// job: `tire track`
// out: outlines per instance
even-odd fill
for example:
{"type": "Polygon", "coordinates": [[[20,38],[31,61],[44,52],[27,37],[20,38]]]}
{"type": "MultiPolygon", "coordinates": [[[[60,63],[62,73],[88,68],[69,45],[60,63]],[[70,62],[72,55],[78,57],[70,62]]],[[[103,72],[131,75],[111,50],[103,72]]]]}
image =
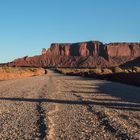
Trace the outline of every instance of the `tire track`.
{"type": "MultiPolygon", "coordinates": [[[[56,119],[53,117],[56,117],[56,112],[60,111],[59,110],[58,104],[54,103],[50,105],[50,109],[48,113],[47,120],[48,118],[48,138],[47,136],[48,140],[53,140],[57,139],[55,137],[55,133],[56,129],[55,131],[56,127],[55,129],[56,124],[54,120],[56,119]]],[[[60,88],[60,84],[58,79],[57,82],[58,82],[56,85],[56,81],[51,77],[50,76],[50,81],[48,84],[48,87],[50,87],[52,86],[56,88],[52,89],[50,89],[51,93],[49,98],[52,98],[53,96],[53,98],[57,96],[58,94],[59,96],[60,88]],[[50,86],[49,85],[51,82],[51,86],[50,86]]]]}
{"type": "Polygon", "coordinates": [[[37,131],[38,136],[36,136],[42,140],[46,137],[47,133],[46,134],[47,127],[45,123],[45,120],[46,116],[45,111],[42,106],[42,102],[39,102],[36,107],[36,109],[38,113],[39,119],[38,117],[37,123],[38,133],[37,131]]]}
{"type": "Polygon", "coordinates": [[[50,111],[48,114],[49,127],[48,136],[48,140],[54,140],[55,138],[55,123],[53,117],[58,110],[59,110],[57,105],[54,105],[54,110],[50,111]]]}
{"type": "Polygon", "coordinates": [[[111,124],[108,118],[105,113],[99,111],[95,111],[97,110],[92,108],[94,107],[90,105],[88,105],[87,108],[88,111],[96,115],[99,121],[99,127],[103,127],[105,131],[107,131],[112,134],[112,136],[114,135],[117,140],[138,140],[137,138],[133,137],[134,136],[128,133],[122,132],[122,130],[121,130],[117,128],[116,128],[112,125],[111,124]]]}
{"type": "MultiPolygon", "coordinates": [[[[45,120],[47,116],[46,115],[46,111],[43,106],[43,101],[39,101],[36,106],[37,116],[38,114],[38,119],[36,124],[38,129],[36,130],[38,130],[37,133],[37,137],[42,140],[46,139],[47,135],[47,132],[48,128],[46,123],[45,120]]],[[[39,96],[40,94],[39,99],[41,99],[45,98],[46,89],[46,86],[45,84],[41,90],[40,89],[39,96]]]]}
{"type": "MultiPolygon", "coordinates": [[[[111,136],[116,136],[114,137],[118,140],[138,140],[138,138],[136,138],[132,135],[128,133],[122,132],[122,130],[121,130],[117,128],[116,128],[112,125],[111,124],[106,114],[103,112],[96,110],[97,109],[93,106],[89,104],[90,105],[85,105],[87,106],[87,110],[95,115],[96,115],[97,118],[99,122],[99,127],[103,127],[105,131],[107,131],[111,134],[113,135],[111,136]]],[[[75,94],[73,94],[74,96],[78,98],[78,100],[83,101],[84,101],[84,98],[82,96],[75,94]]]]}

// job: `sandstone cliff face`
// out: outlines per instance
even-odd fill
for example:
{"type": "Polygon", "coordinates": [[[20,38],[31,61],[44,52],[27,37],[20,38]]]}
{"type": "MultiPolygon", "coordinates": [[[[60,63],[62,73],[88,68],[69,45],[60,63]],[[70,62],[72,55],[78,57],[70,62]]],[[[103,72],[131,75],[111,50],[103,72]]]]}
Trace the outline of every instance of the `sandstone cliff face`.
{"type": "Polygon", "coordinates": [[[106,52],[105,53],[106,49],[105,51],[105,45],[104,45],[100,42],[96,41],[94,42],[90,41],[92,42],[85,42],[70,44],[52,44],[50,49],[52,54],[64,56],[80,56],[84,57],[91,56],[99,55],[100,56],[104,56],[106,52]]]}
{"type": "Polygon", "coordinates": [[[111,43],[106,45],[108,56],[113,57],[136,57],[140,56],[140,43],[111,43]]]}
{"type": "Polygon", "coordinates": [[[42,55],[38,56],[30,57],[25,57],[20,59],[16,59],[8,65],[23,66],[40,66],[59,67],[107,67],[118,66],[129,61],[134,59],[140,56],[140,43],[117,43],[103,44],[102,42],[96,41],[88,41],[90,42],[70,43],[55,43],[51,44],[51,46],[48,50],[44,49],[42,51],[42,55]]]}

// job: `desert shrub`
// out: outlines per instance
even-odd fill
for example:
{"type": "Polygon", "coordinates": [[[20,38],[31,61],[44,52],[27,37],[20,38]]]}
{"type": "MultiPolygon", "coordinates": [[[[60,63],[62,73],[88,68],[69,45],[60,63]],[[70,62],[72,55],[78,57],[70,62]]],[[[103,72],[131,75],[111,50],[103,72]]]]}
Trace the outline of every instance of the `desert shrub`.
{"type": "Polygon", "coordinates": [[[128,69],[124,69],[124,73],[129,73],[129,70],[128,69]]]}
{"type": "Polygon", "coordinates": [[[90,68],[89,73],[101,74],[102,73],[102,69],[100,68],[94,68],[96,69],[91,69],[90,68]]]}
{"type": "Polygon", "coordinates": [[[133,71],[133,69],[131,68],[129,68],[127,69],[128,73],[132,73],[133,71]]]}
{"type": "Polygon", "coordinates": [[[58,68],[57,71],[59,71],[61,73],[66,74],[70,72],[71,72],[71,70],[66,68],[58,68]]]}
{"type": "Polygon", "coordinates": [[[112,67],[112,72],[116,73],[120,73],[125,71],[119,67],[114,67],[113,69],[112,67]]]}
{"type": "Polygon", "coordinates": [[[134,67],[133,70],[133,72],[140,73],[140,67],[134,67]]]}
{"type": "Polygon", "coordinates": [[[112,70],[108,68],[104,68],[103,70],[102,68],[102,74],[111,74],[112,72],[112,70]]]}

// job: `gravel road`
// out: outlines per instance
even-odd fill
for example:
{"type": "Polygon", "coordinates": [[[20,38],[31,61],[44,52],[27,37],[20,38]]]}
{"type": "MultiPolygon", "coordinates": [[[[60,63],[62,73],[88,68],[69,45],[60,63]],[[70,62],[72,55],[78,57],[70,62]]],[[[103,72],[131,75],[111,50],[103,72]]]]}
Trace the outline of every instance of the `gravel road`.
{"type": "Polygon", "coordinates": [[[39,76],[27,78],[13,80],[3,81],[0,82],[0,140],[116,140],[136,140],[140,138],[140,88],[113,82],[106,81],[72,76],[67,76],[56,73],[48,69],[48,74],[43,76],[39,76]]]}

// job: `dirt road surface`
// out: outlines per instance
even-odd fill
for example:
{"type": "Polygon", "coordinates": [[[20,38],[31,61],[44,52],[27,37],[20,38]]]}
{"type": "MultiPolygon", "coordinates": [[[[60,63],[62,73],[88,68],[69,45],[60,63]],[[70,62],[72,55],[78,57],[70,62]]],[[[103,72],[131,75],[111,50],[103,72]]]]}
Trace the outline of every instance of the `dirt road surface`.
{"type": "Polygon", "coordinates": [[[55,72],[48,70],[48,74],[44,76],[40,76],[21,79],[4,81],[0,81],[0,140],[116,140],[133,140],[140,139],[140,88],[113,82],[106,81],[72,76],[67,76],[55,73],[55,72]]]}

